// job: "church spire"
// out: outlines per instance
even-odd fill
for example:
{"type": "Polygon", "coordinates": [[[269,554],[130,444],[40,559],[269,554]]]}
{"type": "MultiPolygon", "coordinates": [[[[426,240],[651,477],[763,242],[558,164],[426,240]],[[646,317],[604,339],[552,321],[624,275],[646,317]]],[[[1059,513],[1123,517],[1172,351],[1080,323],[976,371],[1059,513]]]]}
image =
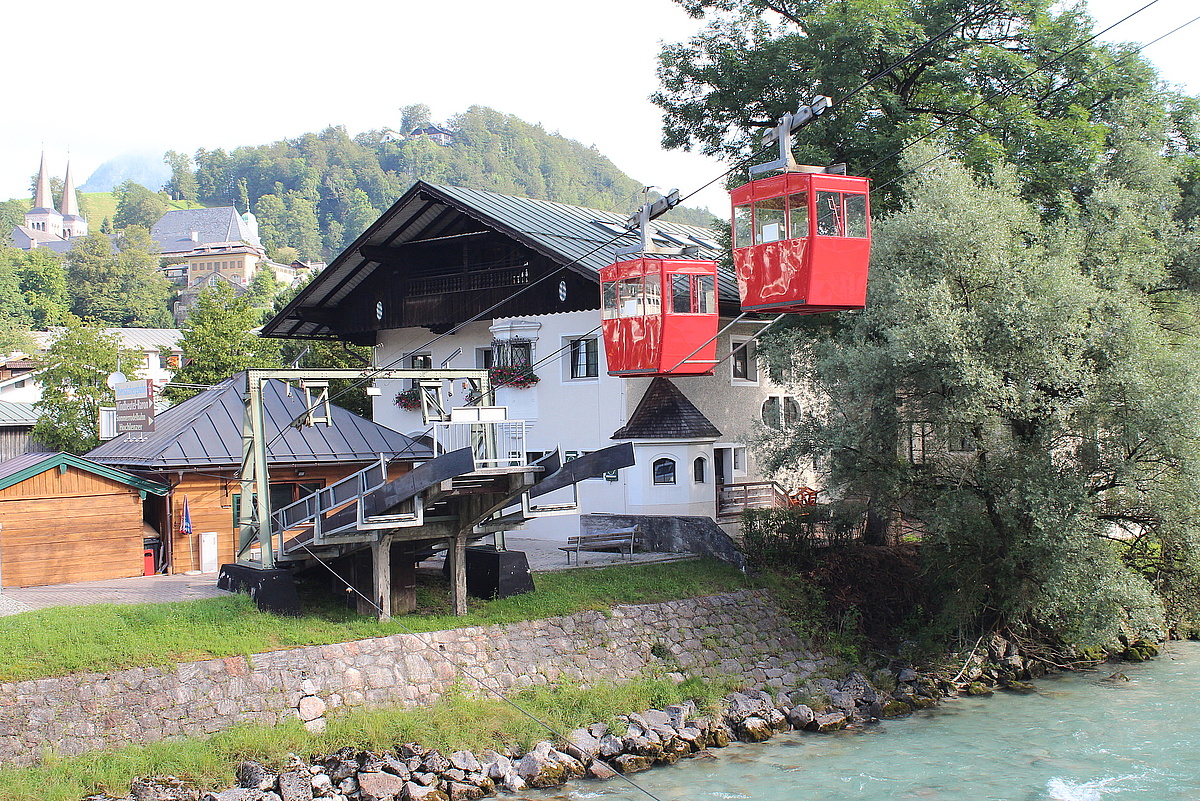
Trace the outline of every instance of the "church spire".
{"type": "Polygon", "coordinates": [[[41,156],[41,160],[35,193],[34,204],[34,209],[43,209],[54,210],[53,200],[51,192],[49,177],[46,168],[44,150],[41,156]]]}
{"type": "Polygon", "coordinates": [[[61,212],[64,217],[75,217],[79,216],[79,212],[78,203],[74,186],[70,162],[68,161],[64,183],[63,193],[61,203],[61,212]]]}

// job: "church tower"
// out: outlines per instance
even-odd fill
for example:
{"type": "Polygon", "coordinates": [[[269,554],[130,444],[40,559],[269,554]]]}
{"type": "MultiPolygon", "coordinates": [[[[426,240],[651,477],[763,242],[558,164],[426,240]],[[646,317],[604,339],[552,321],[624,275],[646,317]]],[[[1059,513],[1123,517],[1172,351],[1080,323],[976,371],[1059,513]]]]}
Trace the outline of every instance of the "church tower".
{"type": "Polygon", "coordinates": [[[54,207],[49,178],[46,170],[45,155],[43,150],[35,192],[34,207],[25,215],[26,225],[35,230],[44,232],[57,238],[63,238],[63,216],[54,207]]]}
{"type": "Polygon", "coordinates": [[[68,239],[74,237],[85,236],[88,232],[87,220],[79,214],[78,199],[74,186],[70,162],[68,161],[61,204],[62,224],[62,237],[68,239]]]}

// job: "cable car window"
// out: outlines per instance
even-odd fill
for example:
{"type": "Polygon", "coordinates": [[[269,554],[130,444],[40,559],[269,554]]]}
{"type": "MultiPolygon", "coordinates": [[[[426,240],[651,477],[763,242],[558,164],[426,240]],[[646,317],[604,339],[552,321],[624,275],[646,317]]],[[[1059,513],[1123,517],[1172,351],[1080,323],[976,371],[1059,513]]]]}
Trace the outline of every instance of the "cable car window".
{"type": "Polygon", "coordinates": [[[620,282],[618,299],[619,305],[619,313],[621,317],[639,316],[643,314],[642,291],[642,277],[624,279],[620,282]]]}
{"type": "Polygon", "coordinates": [[[607,282],[602,285],[602,319],[613,319],[618,317],[618,289],[617,282],[607,282]]]}
{"type": "Polygon", "coordinates": [[[676,464],[674,460],[667,458],[662,458],[653,462],[652,468],[654,484],[676,484],[676,464]]]}
{"type": "Polygon", "coordinates": [[[713,276],[709,275],[696,276],[696,295],[697,305],[696,312],[703,314],[711,314],[717,311],[715,288],[715,280],[713,276]]]}
{"type": "Polygon", "coordinates": [[[783,196],[760,200],[754,204],[755,238],[755,244],[777,241],[785,237],[785,204],[786,200],[783,196]]]}
{"type": "Polygon", "coordinates": [[[841,193],[835,192],[817,192],[817,234],[823,236],[843,236],[841,200],[841,193]]]}
{"type": "Polygon", "coordinates": [[[789,238],[795,239],[809,236],[809,216],[806,191],[788,196],[790,227],[789,238]]]}
{"type": "Polygon", "coordinates": [[[694,313],[693,302],[692,280],[693,276],[685,274],[671,274],[672,300],[671,311],[676,314],[687,314],[694,313]]]}
{"type": "Polygon", "coordinates": [[[752,222],[751,207],[747,205],[734,207],[734,241],[733,246],[738,248],[751,246],[754,242],[752,236],[752,222]]]}
{"type": "Polygon", "coordinates": [[[645,275],[644,314],[658,314],[662,312],[661,283],[661,277],[659,274],[645,275]]]}
{"type": "Polygon", "coordinates": [[[863,238],[867,237],[867,208],[865,195],[848,194],[844,196],[845,206],[845,236],[863,238]]]}

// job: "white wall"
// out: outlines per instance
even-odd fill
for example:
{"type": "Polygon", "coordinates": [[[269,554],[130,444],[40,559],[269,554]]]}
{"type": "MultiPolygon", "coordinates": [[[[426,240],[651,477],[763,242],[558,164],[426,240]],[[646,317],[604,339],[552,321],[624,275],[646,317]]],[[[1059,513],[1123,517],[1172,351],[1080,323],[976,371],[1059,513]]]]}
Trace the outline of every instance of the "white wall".
{"type": "MultiPolygon", "coordinates": [[[[532,362],[541,382],[527,389],[498,388],[497,403],[509,407],[509,418],[528,420],[527,452],[542,452],[560,448],[563,453],[593,451],[618,443],[610,436],[625,423],[649,386],[649,380],[608,377],[602,340],[599,344],[598,377],[571,379],[568,342],[586,336],[599,337],[599,311],[586,311],[470,323],[458,332],[426,346],[436,336],[422,328],[382,331],[375,352],[376,367],[411,367],[407,353],[414,351],[430,354],[435,369],[459,347],[464,351],[447,366],[457,368],[478,367],[476,350],[490,348],[494,334],[504,338],[510,331],[534,340],[532,362]]],[[[581,511],[589,513],[709,515],[715,514],[715,467],[712,442],[647,441],[634,443],[637,466],[620,471],[618,482],[596,477],[578,484],[581,511]],[[675,485],[654,485],[651,463],[663,455],[676,459],[677,476],[675,485]],[[693,479],[693,461],[699,455],[706,459],[706,480],[698,485],[693,479]]],[[[732,380],[728,360],[710,377],[680,378],[674,382],[722,432],[719,444],[745,444],[765,396],[781,391],[771,385],[760,368],[758,382],[732,380]]],[[[379,381],[382,394],[375,399],[374,420],[409,435],[423,435],[430,429],[422,423],[420,411],[406,412],[395,407],[394,396],[408,385],[402,381],[379,381]]],[[[541,518],[530,522],[521,536],[561,540],[578,533],[578,515],[541,518]]],[[[726,480],[758,480],[756,467],[751,459],[742,473],[726,480]]],[[[453,387],[444,401],[448,407],[463,404],[462,387],[453,387]]],[[[728,354],[728,334],[719,342],[718,359],[728,354]]],[[[752,333],[755,328],[742,328],[739,333],[752,333]]]]}

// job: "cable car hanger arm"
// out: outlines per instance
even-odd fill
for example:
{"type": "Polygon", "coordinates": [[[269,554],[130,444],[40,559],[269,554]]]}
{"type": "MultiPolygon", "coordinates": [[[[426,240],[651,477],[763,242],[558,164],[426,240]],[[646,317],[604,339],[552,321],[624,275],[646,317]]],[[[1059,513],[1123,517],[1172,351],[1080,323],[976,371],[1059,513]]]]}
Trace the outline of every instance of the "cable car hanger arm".
{"type": "Polygon", "coordinates": [[[800,165],[796,162],[791,150],[791,135],[815,119],[834,104],[832,99],[823,95],[816,95],[809,105],[802,106],[796,111],[783,115],[778,125],[763,136],[762,145],[767,146],[777,142],[779,146],[779,158],[771,162],[749,167],[750,175],[758,175],[775,170],[796,171],[800,165]]]}

